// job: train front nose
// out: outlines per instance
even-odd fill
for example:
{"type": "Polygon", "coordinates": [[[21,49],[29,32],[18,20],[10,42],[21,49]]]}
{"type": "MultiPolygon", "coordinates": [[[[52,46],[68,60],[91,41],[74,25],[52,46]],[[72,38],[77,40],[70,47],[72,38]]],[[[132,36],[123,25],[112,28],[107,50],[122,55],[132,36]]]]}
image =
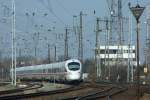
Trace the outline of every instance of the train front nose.
{"type": "Polygon", "coordinates": [[[67,78],[69,81],[80,80],[81,78],[81,73],[79,72],[69,72],[67,76],[67,78]]]}

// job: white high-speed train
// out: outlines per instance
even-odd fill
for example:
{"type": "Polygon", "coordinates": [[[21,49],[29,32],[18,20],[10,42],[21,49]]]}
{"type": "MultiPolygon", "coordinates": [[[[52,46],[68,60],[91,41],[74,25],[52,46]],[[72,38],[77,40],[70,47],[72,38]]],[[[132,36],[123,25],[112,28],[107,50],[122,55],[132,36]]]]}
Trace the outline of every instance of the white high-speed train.
{"type": "Polygon", "coordinates": [[[82,66],[80,61],[76,59],[71,59],[66,61],[54,63],[48,64],[37,65],[21,67],[17,67],[16,70],[16,74],[18,79],[39,79],[37,80],[42,79],[54,80],[55,79],[57,81],[81,81],[82,77],[82,66]]]}

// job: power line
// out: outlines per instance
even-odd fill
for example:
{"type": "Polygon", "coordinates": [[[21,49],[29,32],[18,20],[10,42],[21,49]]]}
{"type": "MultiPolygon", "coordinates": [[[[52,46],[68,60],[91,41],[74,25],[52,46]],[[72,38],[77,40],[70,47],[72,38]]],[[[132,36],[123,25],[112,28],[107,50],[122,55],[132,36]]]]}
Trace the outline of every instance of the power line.
{"type": "Polygon", "coordinates": [[[61,24],[65,25],[65,24],[62,19],[57,16],[52,7],[52,5],[50,1],[51,0],[47,0],[47,4],[48,4],[47,6],[44,2],[44,0],[39,0],[41,4],[43,4],[44,7],[49,10],[49,11],[54,17],[58,19],[61,24]]]}
{"type": "Polygon", "coordinates": [[[108,8],[111,13],[111,10],[109,0],[106,0],[108,7],[108,8]]]}
{"type": "Polygon", "coordinates": [[[62,3],[58,0],[56,0],[57,4],[62,8],[63,8],[66,13],[71,16],[74,14],[71,14],[69,10],[64,7],[62,3]]]}

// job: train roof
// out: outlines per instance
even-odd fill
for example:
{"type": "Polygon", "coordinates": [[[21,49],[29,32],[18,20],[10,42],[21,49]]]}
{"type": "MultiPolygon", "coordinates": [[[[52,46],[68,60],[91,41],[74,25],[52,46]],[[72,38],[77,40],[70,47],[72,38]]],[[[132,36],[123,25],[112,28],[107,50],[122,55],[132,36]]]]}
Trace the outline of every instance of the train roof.
{"type": "Polygon", "coordinates": [[[54,67],[52,68],[59,68],[61,65],[61,68],[63,64],[64,65],[70,62],[79,62],[80,64],[80,61],[76,59],[70,59],[65,61],[48,64],[36,65],[29,66],[19,67],[18,68],[17,66],[16,71],[21,71],[34,70],[45,69],[50,68],[54,67]]]}

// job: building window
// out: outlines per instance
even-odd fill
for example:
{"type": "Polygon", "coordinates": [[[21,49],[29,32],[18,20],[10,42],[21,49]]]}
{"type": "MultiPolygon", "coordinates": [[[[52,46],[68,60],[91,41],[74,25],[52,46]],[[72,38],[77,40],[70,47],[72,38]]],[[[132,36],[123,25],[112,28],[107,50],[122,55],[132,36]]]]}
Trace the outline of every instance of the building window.
{"type": "Polygon", "coordinates": [[[100,50],[101,55],[102,54],[105,54],[105,50],[100,50]]]}

